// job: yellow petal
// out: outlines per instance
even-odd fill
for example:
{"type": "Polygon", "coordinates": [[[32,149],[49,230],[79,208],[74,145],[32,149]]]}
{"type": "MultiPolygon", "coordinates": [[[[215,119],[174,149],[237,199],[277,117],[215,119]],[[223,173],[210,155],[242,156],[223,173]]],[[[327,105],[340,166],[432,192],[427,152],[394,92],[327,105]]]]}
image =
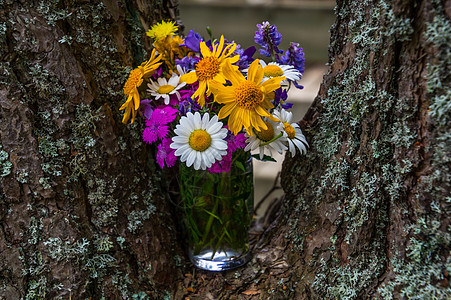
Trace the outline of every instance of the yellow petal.
{"type": "Polygon", "coordinates": [[[276,118],[272,115],[266,116],[269,117],[267,118],[275,122],[280,122],[280,120],[276,118]]]}
{"type": "Polygon", "coordinates": [[[180,78],[180,82],[184,82],[188,84],[192,84],[197,81],[198,81],[198,78],[195,71],[194,71],[187,73],[181,76],[180,78]]]}
{"type": "Polygon", "coordinates": [[[242,82],[246,80],[242,74],[238,70],[234,70],[233,66],[231,65],[230,60],[226,60],[225,65],[224,63],[223,71],[225,78],[231,81],[232,85],[238,85],[242,82]]]}
{"type": "Polygon", "coordinates": [[[135,119],[137,110],[133,110],[132,108],[132,115],[131,124],[133,124],[135,119]]]}
{"type": "Polygon", "coordinates": [[[267,80],[261,84],[261,88],[262,86],[265,90],[265,93],[268,93],[273,91],[279,88],[280,86],[280,82],[286,78],[284,77],[274,77],[268,80],[267,80]]]}
{"type": "Polygon", "coordinates": [[[248,71],[248,75],[247,80],[250,81],[257,83],[255,84],[260,84],[263,77],[263,70],[259,63],[259,60],[257,59],[253,61],[249,67],[248,71]],[[258,77],[259,78],[261,77],[260,81],[257,82],[258,77]]]}
{"type": "Polygon", "coordinates": [[[268,111],[264,109],[260,106],[256,106],[255,108],[255,112],[259,115],[262,116],[266,116],[266,117],[270,115],[268,111]]]}
{"type": "Polygon", "coordinates": [[[235,101],[236,101],[233,93],[217,93],[219,94],[215,94],[215,101],[219,103],[224,104],[235,103],[235,101]]]}
{"type": "Polygon", "coordinates": [[[127,106],[122,120],[122,123],[126,124],[128,120],[130,117],[131,107],[129,106],[127,106]]]}
{"type": "Polygon", "coordinates": [[[212,52],[210,50],[206,45],[205,42],[201,42],[200,44],[200,48],[202,56],[205,57],[212,56],[212,52]]]}
{"type": "Polygon", "coordinates": [[[197,99],[198,104],[202,107],[201,108],[204,106],[205,102],[205,94],[207,86],[206,82],[204,81],[200,81],[199,84],[199,86],[195,93],[190,97],[193,99],[197,99]]]}
{"type": "MultiPolygon", "coordinates": [[[[234,56],[229,58],[229,59],[231,63],[234,63],[238,61],[240,56],[238,55],[234,56]]],[[[237,68],[238,70],[238,66],[236,66],[237,68]]]]}
{"type": "Polygon", "coordinates": [[[132,99],[133,99],[131,95],[127,98],[127,99],[125,103],[119,108],[119,110],[123,110],[124,109],[132,103],[132,99]]]}
{"type": "Polygon", "coordinates": [[[233,110],[234,110],[237,105],[236,103],[232,103],[230,104],[224,105],[220,110],[218,116],[219,119],[223,119],[230,115],[233,110]]]}
{"type": "Polygon", "coordinates": [[[132,93],[134,102],[134,110],[138,110],[138,109],[140,105],[140,97],[138,91],[136,90],[137,91],[132,93]]]}
{"type": "Polygon", "coordinates": [[[236,110],[232,110],[231,114],[230,114],[228,123],[229,127],[229,130],[235,135],[237,135],[242,128],[242,124],[238,118],[237,119],[237,114],[239,110],[240,109],[234,109],[236,110]]]}
{"type": "Polygon", "coordinates": [[[224,52],[222,51],[224,46],[224,37],[222,34],[221,36],[219,45],[215,48],[215,46],[213,46],[213,55],[216,57],[220,57],[221,53],[221,52],[225,53],[225,50],[224,52]]]}
{"type": "Polygon", "coordinates": [[[215,81],[219,82],[223,84],[226,83],[226,80],[224,76],[222,75],[224,74],[219,73],[218,74],[217,73],[213,79],[215,81]]]}

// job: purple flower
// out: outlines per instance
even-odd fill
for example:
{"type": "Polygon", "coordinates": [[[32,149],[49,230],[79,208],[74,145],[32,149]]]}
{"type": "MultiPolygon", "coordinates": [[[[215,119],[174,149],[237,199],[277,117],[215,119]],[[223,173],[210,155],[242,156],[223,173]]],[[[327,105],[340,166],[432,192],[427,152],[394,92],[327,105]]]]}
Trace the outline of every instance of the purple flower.
{"type": "Polygon", "coordinates": [[[256,51],[256,50],[255,46],[252,46],[246,49],[242,49],[240,45],[237,45],[237,47],[234,53],[240,56],[238,62],[235,64],[238,65],[240,70],[245,69],[247,69],[249,66],[254,60],[253,56],[256,51]]]}
{"type": "Polygon", "coordinates": [[[152,100],[146,99],[140,101],[140,105],[139,109],[140,113],[144,116],[144,118],[148,120],[151,116],[153,112],[153,109],[151,105],[149,104],[153,101],[152,100]]]}
{"type": "Polygon", "coordinates": [[[289,47],[285,54],[280,57],[279,63],[294,66],[300,73],[304,73],[305,58],[304,55],[303,49],[299,47],[299,45],[300,44],[291,42],[289,47]]]}
{"type": "Polygon", "coordinates": [[[179,103],[180,104],[179,109],[181,115],[185,115],[189,112],[191,112],[193,113],[200,110],[201,108],[197,101],[187,98],[179,103]]]}
{"type": "Polygon", "coordinates": [[[175,163],[177,159],[178,158],[174,155],[175,151],[174,149],[170,148],[170,143],[173,141],[169,138],[170,139],[163,139],[161,144],[158,145],[158,151],[156,157],[157,162],[160,166],[160,167],[164,169],[165,163],[167,167],[172,167],[175,163]]]}
{"type": "MultiPolygon", "coordinates": [[[[236,150],[244,148],[246,144],[245,142],[246,138],[244,133],[240,133],[235,136],[229,130],[226,138],[227,144],[227,155],[223,156],[221,160],[214,163],[208,170],[211,173],[216,173],[229,172],[231,168],[232,164],[232,160],[233,154],[236,150]]],[[[226,124],[225,128],[229,128],[226,124]]]]}
{"type": "Polygon", "coordinates": [[[149,119],[145,121],[146,127],[143,132],[143,140],[148,143],[151,144],[158,139],[163,140],[167,136],[169,128],[167,124],[173,121],[176,117],[178,110],[172,108],[168,106],[154,110],[149,119]]]}
{"type": "Polygon", "coordinates": [[[215,162],[211,167],[207,169],[210,173],[216,173],[229,172],[231,168],[232,162],[232,152],[228,151],[227,154],[228,155],[223,156],[221,160],[215,162]]]}
{"type": "Polygon", "coordinates": [[[200,59],[197,57],[192,57],[186,56],[181,59],[175,59],[176,64],[181,66],[183,70],[193,70],[195,65],[197,64],[200,59]]]}
{"type": "Polygon", "coordinates": [[[286,109],[290,109],[293,105],[294,104],[285,102],[288,98],[287,91],[281,88],[280,88],[276,90],[275,91],[275,96],[274,103],[274,107],[276,107],[280,104],[282,108],[286,109]]]}
{"type": "Polygon", "coordinates": [[[227,136],[226,139],[228,147],[228,151],[232,152],[231,153],[239,149],[240,149],[244,148],[246,144],[245,142],[246,138],[244,133],[240,133],[236,135],[236,136],[229,131],[227,136]]]}
{"type": "Polygon", "coordinates": [[[279,53],[283,53],[283,50],[278,49],[278,45],[281,43],[282,35],[277,31],[277,27],[275,25],[271,25],[266,21],[261,24],[257,24],[258,29],[259,30],[255,32],[254,41],[264,49],[259,49],[260,54],[269,57],[273,56],[277,58],[279,53]]]}
{"type": "Polygon", "coordinates": [[[194,32],[194,29],[193,29],[191,30],[190,30],[187,36],[184,41],[184,44],[179,45],[181,46],[184,46],[195,52],[200,52],[200,42],[203,40],[199,33],[194,32]]]}

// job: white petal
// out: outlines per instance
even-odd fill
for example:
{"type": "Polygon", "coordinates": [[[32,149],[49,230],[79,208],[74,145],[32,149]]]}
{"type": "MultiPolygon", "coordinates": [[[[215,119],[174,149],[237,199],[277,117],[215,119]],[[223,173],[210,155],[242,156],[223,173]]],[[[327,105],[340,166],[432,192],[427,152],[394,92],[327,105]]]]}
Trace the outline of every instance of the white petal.
{"type": "Polygon", "coordinates": [[[289,150],[291,153],[292,158],[294,155],[295,157],[296,151],[296,147],[295,149],[294,144],[290,139],[288,143],[289,145],[289,150]]]}
{"type": "Polygon", "coordinates": [[[280,143],[274,142],[270,144],[272,148],[276,150],[280,155],[282,152],[281,146],[278,144],[280,143]]]}
{"type": "Polygon", "coordinates": [[[179,148],[173,148],[172,145],[175,145],[174,147],[175,147],[179,146],[178,145],[174,143],[172,144],[171,143],[171,148],[176,149],[176,150],[174,154],[176,156],[180,156],[184,157],[185,153],[189,153],[190,148],[189,145],[185,145],[187,144],[178,147],[179,148]]]}
{"type": "Polygon", "coordinates": [[[219,150],[227,150],[228,146],[227,147],[227,142],[226,142],[222,140],[218,141],[216,141],[210,146],[212,147],[219,150]]]}
{"type": "Polygon", "coordinates": [[[162,96],[164,100],[165,105],[169,105],[170,99],[169,95],[165,94],[166,95],[162,95],[162,96]]]}
{"type": "Polygon", "coordinates": [[[187,166],[190,167],[195,162],[196,158],[196,151],[191,151],[188,156],[187,159],[187,166]]]}
{"type": "Polygon", "coordinates": [[[260,147],[260,153],[259,154],[260,160],[262,160],[264,156],[264,148],[262,147],[260,147]]]}
{"type": "MultiPolygon", "coordinates": [[[[217,133],[222,127],[223,129],[223,124],[219,122],[215,122],[217,123],[212,124],[208,126],[207,125],[206,131],[211,135],[217,133]]],[[[211,124],[211,119],[210,122],[211,124]]]]}
{"type": "Polygon", "coordinates": [[[174,129],[174,133],[178,136],[182,136],[189,137],[190,133],[191,135],[191,131],[189,131],[186,127],[177,125],[175,131],[174,129]]]}
{"type": "Polygon", "coordinates": [[[251,149],[251,145],[249,143],[245,146],[244,151],[248,152],[246,151],[249,151],[251,149]]]}
{"type": "Polygon", "coordinates": [[[163,77],[159,77],[157,80],[159,86],[165,85],[167,84],[167,80],[163,77]]]}
{"type": "Polygon", "coordinates": [[[179,77],[177,75],[173,75],[168,81],[168,85],[170,85],[176,87],[179,81],[179,77]]]}
{"type": "Polygon", "coordinates": [[[299,148],[302,154],[304,154],[306,151],[306,149],[303,143],[298,140],[294,139],[291,141],[293,141],[295,145],[299,148]]]}
{"type": "Polygon", "coordinates": [[[178,143],[183,144],[187,144],[189,141],[189,137],[185,136],[174,136],[172,139],[172,141],[178,143]]]}
{"type": "MultiPolygon", "coordinates": [[[[209,119],[209,115],[210,114],[206,113],[202,116],[201,125],[201,129],[205,129],[204,130],[208,128],[209,119]]],[[[208,133],[208,130],[207,131],[208,133]]]]}
{"type": "Polygon", "coordinates": [[[201,116],[199,112],[195,112],[194,116],[191,121],[193,122],[195,130],[196,129],[200,129],[201,127],[201,116]]]}
{"type": "Polygon", "coordinates": [[[210,134],[211,139],[214,140],[221,140],[225,139],[225,138],[227,135],[227,133],[223,133],[219,132],[218,133],[212,134],[210,134]]]}
{"type": "Polygon", "coordinates": [[[194,164],[194,168],[195,170],[199,170],[201,165],[201,161],[200,152],[196,151],[193,153],[195,153],[194,164]]]}

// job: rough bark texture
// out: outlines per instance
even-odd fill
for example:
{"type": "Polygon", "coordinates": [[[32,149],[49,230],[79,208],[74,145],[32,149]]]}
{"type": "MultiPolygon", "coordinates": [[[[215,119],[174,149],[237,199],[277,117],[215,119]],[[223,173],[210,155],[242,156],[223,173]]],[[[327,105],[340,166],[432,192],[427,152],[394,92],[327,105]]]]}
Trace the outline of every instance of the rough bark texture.
{"type": "Polygon", "coordinates": [[[337,1],[336,21],[331,30],[329,73],[325,77],[318,96],[301,125],[310,143],[308,156],[286,157],[281,179],[286,193],[284,202],[274,202],[272,222],[265,231],[254,234],[254,259],[243,268],[221,273],[211,273],[193,270],[181,249],[183,245],[177,234],[177,218],[160,171],[154,166],[153,149],[142,145],[140,124],[122,126],[117,109],[124,100],[121,88],[131,68],[143,62],[150,44],[144,33],[153,22],[177,16],[176,3],[169,1],[0,1],[0,255],[0,299],[122,299],[403,299],[445,299],[451,296],[449,284],[450,257],[449,209],[451,177],[450,32],[450,1],[429,0],[415,1],[337,1]]]}
{"type": "Polygon", "coordinates": [[[121,124],[118,108],[123,101],[122,87],[131,69],[141,63],[146,57],[151,42],[145,36],[145,31],[154,23],[162,19],[174,19],[176,14],[174,1],[0,1],[0,57],[0,131],[1,148],[0,213],[0,299],[7,299],[99,299],[130,298],[141,291],[148,293],[151,298],[164,297],[166,290],[174,290],[176,282],[172,279],[182,275],[178,266],[182,252],[175,240],[175,229],[167,196],[161,187],[161,175],[154,167],[151,151],[141,141],[139,124],[127,128],[121,124]]]}

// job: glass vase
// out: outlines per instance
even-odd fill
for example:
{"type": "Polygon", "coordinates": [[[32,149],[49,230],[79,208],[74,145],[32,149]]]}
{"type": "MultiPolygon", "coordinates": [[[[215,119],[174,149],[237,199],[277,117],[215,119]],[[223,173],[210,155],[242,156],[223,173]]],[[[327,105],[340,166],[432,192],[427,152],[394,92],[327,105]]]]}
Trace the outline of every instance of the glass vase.
{"type": "Polygon", "coordinates": [[[230,171],[219,173],[211,173],[207,170],[197,170],[180,163],[180,184],[181,199],[185,214],[185,225],[187,232],[189,249],[188,254],[191,262],[198,268],[213,271],[221,271],[235,268],[243,265],[250,260],[249,241],[248,231],[252,220],[253,200],[253,194],[254,186],[253,181],[252,160],[249,153],[238,149],[234,154],[230,171]]]}

